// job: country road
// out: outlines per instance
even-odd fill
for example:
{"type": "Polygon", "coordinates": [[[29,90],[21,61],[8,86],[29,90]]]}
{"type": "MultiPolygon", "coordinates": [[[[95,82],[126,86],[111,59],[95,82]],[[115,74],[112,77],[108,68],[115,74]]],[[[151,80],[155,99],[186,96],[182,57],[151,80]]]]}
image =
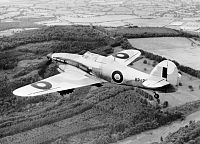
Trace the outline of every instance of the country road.
{"type": "Polygon", "coordinates": [[[186,125],[191,121],[199,121],[200,119],[200,111],[198,111],[194,113],[186,117],[187,118],[183,121],[177,121],[169,125],[163,126],[156,129],[147,131],[140,134],[129,137],[123,140],[116,143],[117,144],[149,144],[153,142],[160,142],[160,139],[162,135],[163,139],[171,132],[172,133],[176,131],[181,127],[185,126],[186,125]]]}

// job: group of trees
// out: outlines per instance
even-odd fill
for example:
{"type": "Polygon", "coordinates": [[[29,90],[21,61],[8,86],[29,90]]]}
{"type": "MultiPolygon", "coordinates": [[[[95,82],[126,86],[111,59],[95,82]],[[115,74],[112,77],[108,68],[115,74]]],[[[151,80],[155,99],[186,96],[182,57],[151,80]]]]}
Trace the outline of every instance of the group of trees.
{"type": "Polygon", "coordinates": [[[19,33],[9,37],[4,37],[0,39],[0,49],[3,50],[11,49],[21,45],[24,45],[30,43],[34,43],[48,41],[54,40],[65,41],[73,41],[92,42],[97,42],[101,45],[106,45],[106,39],[108,39],[92,29],[87,26],[54,26],[50,27],[46,27],[36,30],[22,31],[24,32],[19,33]]]}
{"type": "Polygon", "coordinates": [[[110,29],[110,33],[111,35],[116,37],[117,36],[122,36],[126,38],[138,38],[155,37],[169,37],[182,36],[182,32],[181,34],[180,32],[169,28],[159,27],[137,27],[131,28],[121,27],[123,28],[118,28],[111,30],[110,29]]]}
{"type": "Polygon", "coordinates": [[[114,37],[122,36],[126,38],[141,38],[158,37],[186,37],[190,38],[195,37],[199,37],[199,34],[197,33],[187,32],[164,27],[120,27],[116,28],[111,28],[108,30],[101,30],[108,34],[114,37]]]}
{"type": "Polygon", "coordinates": [[[145,98],[151,101],[152,100],[154,99],[152,95],[145,91],[139,88],[136,88],[136,92],[138,93],[145,98]]]}

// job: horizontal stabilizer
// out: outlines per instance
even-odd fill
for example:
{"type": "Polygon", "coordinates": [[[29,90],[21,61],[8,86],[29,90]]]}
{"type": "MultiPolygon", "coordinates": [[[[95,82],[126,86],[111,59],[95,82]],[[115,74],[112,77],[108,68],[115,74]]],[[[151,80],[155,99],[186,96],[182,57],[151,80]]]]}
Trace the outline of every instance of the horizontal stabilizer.
{"type": "Polygon", "coordinates": [[[171,83],[168,82],[164,79],[156,77],[151,77],[151,78],[147,80],[144,82],[143,83],[144,86],[150,88],[157,88],[162,87],[171,83]]]}

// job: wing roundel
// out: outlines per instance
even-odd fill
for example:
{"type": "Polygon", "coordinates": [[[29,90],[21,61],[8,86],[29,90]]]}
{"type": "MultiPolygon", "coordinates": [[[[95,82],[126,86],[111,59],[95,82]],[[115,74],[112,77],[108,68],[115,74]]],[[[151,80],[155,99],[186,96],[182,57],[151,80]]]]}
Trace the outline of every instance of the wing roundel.
{"type": "Polygon", "coordinates": [[[114,57],[114,60],[124,65],[128,65],[135,60],[141,55],[141,52],[140,51],[131,49],[132,50],[124,50],[120,52],[115,54],[116,55],[110,56],[108,57],[114,57]]]}
{"type": "Polygon", "coordinates": [[[52,88],[52,84],[48,82],[44,81],[41,81],[31,84],[31,86],[39,89],[47,90],[52,88]]]}
{"type": "Polygon", "coordinates": [[[126,53],[121,52],[116,54],[113,56],[120,59],[128,59],[129,57],[130,56],[126,53]]]}

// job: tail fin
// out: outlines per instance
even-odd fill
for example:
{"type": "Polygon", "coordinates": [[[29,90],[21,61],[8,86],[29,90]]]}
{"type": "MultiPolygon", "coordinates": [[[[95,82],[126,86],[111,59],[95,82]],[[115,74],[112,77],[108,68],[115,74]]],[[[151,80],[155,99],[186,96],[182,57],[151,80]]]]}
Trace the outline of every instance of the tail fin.
{"type": "Polygon", "coordinates": [[[178,81],[178,70],[176,66],[173,62],[168,60],[165,60],[161,62],[157,65],[155,67],[150,74],[150,77],[158,77],[162,79],[164,79],[168,82],[173,85],[177,85],[178,81]]]}

